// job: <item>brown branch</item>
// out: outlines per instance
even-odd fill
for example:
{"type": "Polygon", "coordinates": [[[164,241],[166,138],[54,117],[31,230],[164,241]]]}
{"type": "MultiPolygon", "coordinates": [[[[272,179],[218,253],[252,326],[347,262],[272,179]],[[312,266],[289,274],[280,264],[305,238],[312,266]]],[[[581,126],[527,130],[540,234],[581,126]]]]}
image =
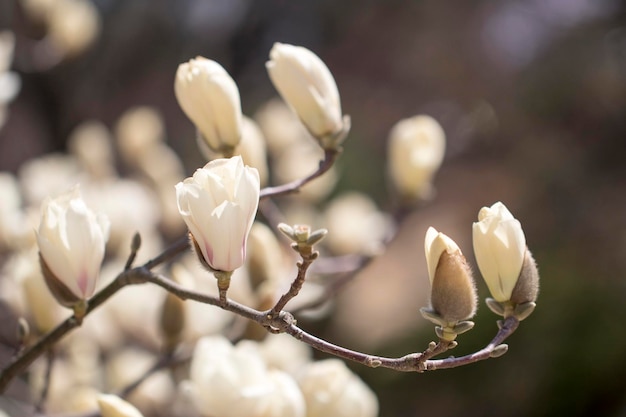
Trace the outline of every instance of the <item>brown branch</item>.
{"type": "Polygon", "coordinates": [[[473,354],[457,358],[452,357],[440,360],[429,359],[455,346],[455,342],[440,342],[420,353],[413,353],[397,358],[390,358],[368,354],[352,350],[336,345],[310,334],[298,327],[292,314],[282,311],[275,316],[271,310],[265,311],[259,311],[233,301],[229,299],[222,305],[217,297],[205,294],[201,294],[183,287],[169,279],[152,273],[147,280],[158,285],[184,300],[192,300],[217,306],[254,321],[261,325],[273,333],[286,333],[320,351],[374,368],[381,367],[406,372],[423,372],[427,370],[443,369],[458,367],[490,358],[493,351],[499,345],[517,329],[519,322],[516,318],[510,317],[505,320],[500,330],[489,344],[484,348],[473,354]]]}
{"type": "Polygon", "coordinates": [[[313,252],[309,255],[301,254],[302,258],[302,261],[297,263],[298,272],[288,291],[281,296],[269,313],[272,316],[277,316],[291,299],[298,295],[305,281],[307,271],[310,265],[314,262],[318,255],[318,252],[313,252]]]}
{"type": "Polygon", "coordinates": [[[263,188],[260,193],[260,199],[288,194],[296,192],[304,185],[322,175],[330,169],[334,163],[341,151],[341,149],[324,149],[324,159],[320,161],[318,169],[315,172],[304,178],[295,180],[284,185],[263,188]]]}
{"type": "MultiPolygon", "coordinates": [[[[122,272],[107,286],[89,300],[85,316],[89,314],[122,288],[128,285],[144,283],[151,269],[171,259],[189,247],[188,239],[184,237],[175,243],[158,256],[147,262],[143,266],[122,272]]],[[[80,321],[73,314],[34,344],[13,358],[9,365],[0,372],[0,393],[4,393],[11,380],[26,369],[32,362],[43,354],[73,329],[80,326],[80,321]]]]}

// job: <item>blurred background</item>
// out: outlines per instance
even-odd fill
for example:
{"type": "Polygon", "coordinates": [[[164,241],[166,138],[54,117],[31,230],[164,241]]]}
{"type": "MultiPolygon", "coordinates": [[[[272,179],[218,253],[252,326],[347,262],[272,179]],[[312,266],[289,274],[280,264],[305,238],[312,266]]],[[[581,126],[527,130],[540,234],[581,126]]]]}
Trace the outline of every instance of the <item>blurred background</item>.
{"type": "MultiPolygon", "coordinates": [[[[53,152],[67,152],[69,135],[84,121],[95,120],[114,130],[122,114],[136,106],[151,106],[162,118],[166,143],[180,156],[187,175],[205,162],[196,147],[194,128],[178,106],[172,88],[177,65],[199,55],[221,62],[240,87],[244,113],[253,117],[275,93],[264,68],[274,41],[305,46],[319,55],[332,71],[340,91],[344,112],[352,117],[352,129],[337,167],[337,184],[327,199],[349,189],[366,193],[384,210],[393,210],[385,172],[386,136],[396,121],[422,112],[440,121],[447,135],[446,158],[435,180],[436,198],[407,216],[387,252],[376,259],[341,291],[330,315],[320,321],[301,321],[305,328],[346,347],[392,356],[423,350],[434,336],[432,326],[420,317],[418,309],[427,303],[428,282],[423,254],[423,235],[431,225],[455,239],[473,265],[470,228],[480,208],[502,200],[522,224],[541,273],[541,290],[536,311],[509,340],[509,351],[504,357],[457,369],[421,374],[405,374],[350,365],[378,394],[381,416],[588,416],[626,416],[626,224],[626,8],[622,2],[610,0],[523,0],[444,2],[432,0],[353,1],[217,0],[91,0],[96,18],[79,15],[69,29],[52,29],[72,19],[62,12],[58,23],[37,14],[37,1],[3,0],[0,4],[0,28],[13,31],[16,43],[10,71],[19,76],[19,91],[6,105],[4,125],[0,129],[0,170],[19,175],[26,161],[53,152]]],[[[454,355],[466,354],[484,346],[496,332],[495,316],[481,303],[474,330],[461,336],[454,355]]],[[[478,282],[481,300],[487,296],[486,286],[478,282]]]]}

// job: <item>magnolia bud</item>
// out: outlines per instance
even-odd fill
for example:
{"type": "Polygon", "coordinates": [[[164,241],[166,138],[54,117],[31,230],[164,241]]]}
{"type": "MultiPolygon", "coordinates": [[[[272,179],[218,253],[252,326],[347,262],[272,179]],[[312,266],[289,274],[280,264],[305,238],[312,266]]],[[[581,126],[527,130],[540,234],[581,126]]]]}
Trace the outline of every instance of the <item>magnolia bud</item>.
{"type": "Polygon", "coordinates": [[[432,178],[442,163],[445,151],[445,134],[442,128],[436,120],[429,116],[421,115],[399,121],[391,130],[388,141],[388,167],[390,176],[394,186],[402,198],[407,200],[424,199],[429,198],[432,194],[432,178]]]}
{"type": "Polygon", "coordinates": [[[242,114],[238,88],[233,80],[219,63],[199,56],[186,63],[179,65],[176,75],[175,86],[175,93],[179,104],[189,119],[196,125],[207,145],[216,152],[230,153],[239,144],[241,137],[242,114]]]}
{"type": "Polygon", "coordinates": [[[179,211],[190,231],[197,254],[204,265],[213,270],[220,271],[232,271],[242,266],[245,258],[247,238],[258,208],[260,188],[258,170],[245,166],[240,155],[228,159],[218,159],[210,162],[195,172],[193,176],[176,185],[176,191],[179,211]]]}
{"type": "Polygon", "coordinates": [[[98,404],[103,417],[143,417],[143,415],[132,405],[126,401],[115,395],[108,395],[102,394],[98,396],[98,404]]]}
{"type": "Polygon", "coordinates": [[[266,65],[270,78],[275,87],[283,98],[299,117],[308,130],[319,140],[324,148],[334,148],[343,140],[342,133],[347,133],[348,121],[342,118],[340,98],[336,83],[329,69],[319,57],[309,50],[303,47],[279,43],[275,43],[270,52],[270,59],[266,65]],[[328,144],[323,142],[329,140],[328,144]]]}
{"type": "Polygon", "coordinates": [[[500,201],[489,207],[483,207],[480,211],[478,216],[479,222],[473,223],[473,243],[476,260],[479,268],[493,298],[500,303],[510,300],[521,272],[527,250],[525,237],[520,223],[500,201]]]}
{"type": "Polygon", "coordinates": [[[476,312],[476,291],[469,267],[457,244],[447,236],[430,227],[426,233],[425,242],[425,251],[429,276],[431,283],[431,304],[433,312],[443,319],[443,323],[456,323],[471,318],[476,312]]]}
{"type": "Polygon", "coordinates": [[[88,209],[81,197],[78,188],[74,188],[72,191],[55,199],[48,199],[43,203],[41,221],[37,234],[37,241],[39,248],[42,271],[47,285],[59,303],[69,307],[87,299],[93,295],[104,255],[106,241],[108,237],[109,223],[105,217],[95,214],[88,209]]]}

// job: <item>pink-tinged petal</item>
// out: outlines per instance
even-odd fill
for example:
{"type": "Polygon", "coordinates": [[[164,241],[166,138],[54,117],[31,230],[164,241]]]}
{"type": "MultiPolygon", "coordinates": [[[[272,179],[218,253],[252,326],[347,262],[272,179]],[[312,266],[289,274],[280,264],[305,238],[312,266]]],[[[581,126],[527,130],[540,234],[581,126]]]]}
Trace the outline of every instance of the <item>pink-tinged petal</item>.
{"type": "Polygon", "coordinates": [[[196,172],[192,178],[188,178],[176,186],[179,211],[196,241],[204,259],[214,270],[231,271],[241,266],[245,257],[245,243],[257,210],[260,189],[258,172],[253,168],[244,166],[241,157],[237,156],[229,159],[218,159],[210,162],[196,172]]]}

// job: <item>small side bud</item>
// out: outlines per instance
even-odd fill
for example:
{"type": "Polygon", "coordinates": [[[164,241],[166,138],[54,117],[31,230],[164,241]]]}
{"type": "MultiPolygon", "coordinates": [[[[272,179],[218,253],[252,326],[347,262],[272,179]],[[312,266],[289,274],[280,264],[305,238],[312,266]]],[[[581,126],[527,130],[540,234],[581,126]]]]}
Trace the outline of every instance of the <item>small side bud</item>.
{"type": "Polygon", "coordinates": [[[502,316],[504,316],[505,312],[503,305],[499,302],[492,298],[486,298],[485,301],[490,310],[496,314],[502,316]]]}
{"type": "Polygon", "coordinates": [[[514,308],[513,315],[520,321],[521,321],[528,317],[534,310],[536,306],[537,305],[533,302],[526,302],[528,303],[523,303],[518,305],[514,308]]]}
{"type": "Polygon", "coordinates": [[[329,231],[325,229],[312,230],[309,225],[299,224],[291,226],[281,223],[277,227],[287,237],[294,242],[293,249],[295,250],[303,256],[317,256],[316,252],[313,251],[313,246],[321,241],[329,231]]]}
{"type": "Polygon", "coordinates": [[[133,236],[131,243],[131,251],[134,253],[138,252],[138,251],[140,248],[142,243],[140,234],[137,231],[133,236]]]}
{"type": "Polygon", "coordinates": [[[497,346],[496,346],[490,354],[491,359],[492,358],[497,358],[504,355],[508,350],[508,345],[506,344],[501,344],[497,346]]]}

